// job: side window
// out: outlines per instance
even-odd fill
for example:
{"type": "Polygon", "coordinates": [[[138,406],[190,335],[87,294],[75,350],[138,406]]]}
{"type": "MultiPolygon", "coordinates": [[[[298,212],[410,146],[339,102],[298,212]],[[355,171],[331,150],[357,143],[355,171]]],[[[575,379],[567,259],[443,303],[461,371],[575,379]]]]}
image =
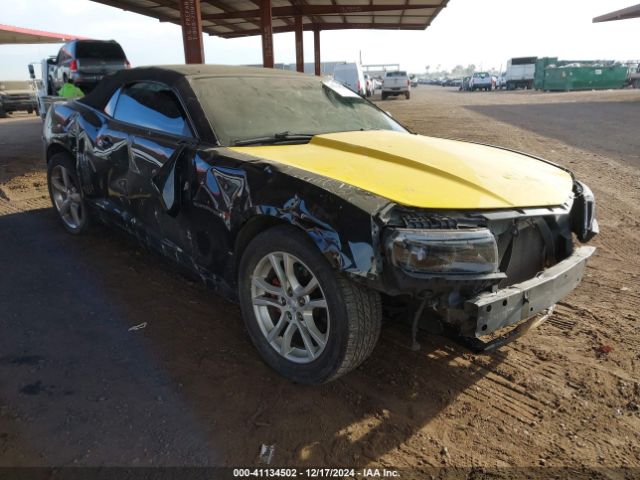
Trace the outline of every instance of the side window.
{"type": "MultiPolygon", "coordinates": [[[[147,82],[140,82],[123,88],[119,96],[113,117],[118,120],[145,128],[149,128],[170,134],[187,137],[192,137],[193,135],[183,114],[178,100],[172,90],[162,84],[147,82]]],[[[113,101],[112,97],[107,106],[113,101]]]]}

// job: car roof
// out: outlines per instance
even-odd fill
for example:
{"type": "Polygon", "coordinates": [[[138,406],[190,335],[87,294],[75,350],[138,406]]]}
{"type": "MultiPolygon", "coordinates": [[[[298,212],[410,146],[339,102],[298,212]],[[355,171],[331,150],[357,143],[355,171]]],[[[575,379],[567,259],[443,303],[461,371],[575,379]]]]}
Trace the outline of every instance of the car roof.
{"type": "Polygon", "coordinates": [[[273,77],[292,76],[299,76],[304,74],[289,70],[282,70],[270,68],[241,66],[223,65],[199,64],[180,64],[178,65],[165,65],[149,67],[140,67],[130,70],[131,72],[150,68],[161,71],[172,72],[187,77],[227,76],[235,76],[256,75],[273,77]]]}
{"type": "Polygon", "coordinates": [[[162,83],[175,90],[188,108],[200,137],[206,139],[213,140],[214,138],[209,122],[201,107],[192,87],[192,82],[200,78],[222,77],[239,78],[254,77],[263,78],[268,77],[277,78],[302,79],[317,78],[301,73],[291,71],[250,67],[219,65],[164,65],[160,66],[139,67],[131,69],[125,69],[106,76],[102,80],[91,92],[77,101],[102,112],[107,103],[122,85],[145,81],[162,83]]]}
{"type": "Polygon", "coordinates": [[[121,70],[105,77],[91,92],[80,100],[82,103],[101,110],[120,86],[124,84],[145,81],[154,81],[163,83],[184,93],[186,85],[192,80],[200,78],[215,77],[242,77],[253,76],[268,77],[309,78],[308,75],[292,71],[240,66],[191,64],[193,65],[172,65],[150,66],[121,70]]]}
{"type": "Polygon", "coordinates": [[[112,39],[105,40],[95,39],[74,39],[65,43],[65,45],[77,44],[88,43],[108,43],[119,44],[116,40],[112,39]]]}

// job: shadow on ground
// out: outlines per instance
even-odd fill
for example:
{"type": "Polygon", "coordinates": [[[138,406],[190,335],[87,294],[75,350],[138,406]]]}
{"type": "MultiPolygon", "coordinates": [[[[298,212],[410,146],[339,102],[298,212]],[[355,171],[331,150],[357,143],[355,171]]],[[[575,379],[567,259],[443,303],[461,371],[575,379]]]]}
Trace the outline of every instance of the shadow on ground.
{"type": "MultiPolygon", "coordinates": [[[[412,437],[487,371],[469,362],[460,361],[461,350],[439,338],[423,339],[423,352],[410,352],[408,338],[397,326],[387,327],[370,361],[347,377],[317,388],[294,385],[270,371],[259,359],[244,332],[238,308],[176,274],[153,253],[145,251],[127,237],[96,225],[88,236],[74,237],[65,233],[51,209],[0,216],[0,330],[0,378],[0,431],[8,432],[5,446],[0,448],[0,465],[245,465],[255,463],[261,444],[276,445],[274,464],[360,466],[387,453],[412,437]],[[145,328],[129,329],[146,322],[145,328]]],[[[490,361],[502,362],[501,354],[490,361]]]]}

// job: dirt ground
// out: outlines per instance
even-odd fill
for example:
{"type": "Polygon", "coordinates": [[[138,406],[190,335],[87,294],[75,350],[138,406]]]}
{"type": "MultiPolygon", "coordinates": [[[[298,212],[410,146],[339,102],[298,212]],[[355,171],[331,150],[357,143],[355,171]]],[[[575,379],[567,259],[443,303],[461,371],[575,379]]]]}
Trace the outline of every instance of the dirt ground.
{"type": "Polygon", "coordinates": [[[390,100],[379,104],[416,132],[496,144],[539,155],[571,168],[597,195],[601,235],[593,241],[599,249],[580,288],[560,304],[550,320],[518,341],[489,355],[473,355],[443,338],[423,336],[421,352],[411,352],[405,328],[388,324],[372,357],[358,370],[328,385],[311,388],[290,384],[263,365],[244,333],[238,307],[224,301],[197,284],[191,283],[120,233],[97,227],[86,237],[73,238],[63,232],[47,200],[44,166],[40,158],[40,121],[24,116],[0,121],[0,466],[55,465],[255,465],[261,444],[275,445],[273,465],[387,466],[428,473],[428,467],[451,466],[506,467],[511,466],[640,467],[640,178],[639,161],[640,91],[545,94],[529,92],[460,93],[454,90],[421,86],[413,91],[411,100],[390,100]]]}

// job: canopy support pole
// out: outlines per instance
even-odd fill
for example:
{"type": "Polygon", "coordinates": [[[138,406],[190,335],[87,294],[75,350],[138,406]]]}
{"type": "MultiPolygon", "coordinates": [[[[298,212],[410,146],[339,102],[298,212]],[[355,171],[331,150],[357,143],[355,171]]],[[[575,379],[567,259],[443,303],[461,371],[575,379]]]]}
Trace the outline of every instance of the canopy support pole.
{"type": "Polygon", "coordinates": [[[180,6],[181,22],[185,59],[186,64],[200,64],[204,63],[204,52],[202,26],[201,7],[200,0],[180,0],[180,6]]]}
{"type": "Polygon", "coordinates": [[[272,25],[272,0],[262,0],[261,5],[261,29],[263,57],[263,66],[266,68],[274,68],[273,30],[272,25]]]}
{"type": "Polygon", "coordinates": [[[295,36],[296,58],[296,68],[297,72],[304,73],[304,58],[303,35],[303,24],[302,15],[295,16],[295,36]]]}
{"type": "Polygon", "coordinates": [[[315,75],[320,76],[322,75],[321,68],[320,41],[320,28],[316,25],[314,28],[314,59],[315,75]]]}

